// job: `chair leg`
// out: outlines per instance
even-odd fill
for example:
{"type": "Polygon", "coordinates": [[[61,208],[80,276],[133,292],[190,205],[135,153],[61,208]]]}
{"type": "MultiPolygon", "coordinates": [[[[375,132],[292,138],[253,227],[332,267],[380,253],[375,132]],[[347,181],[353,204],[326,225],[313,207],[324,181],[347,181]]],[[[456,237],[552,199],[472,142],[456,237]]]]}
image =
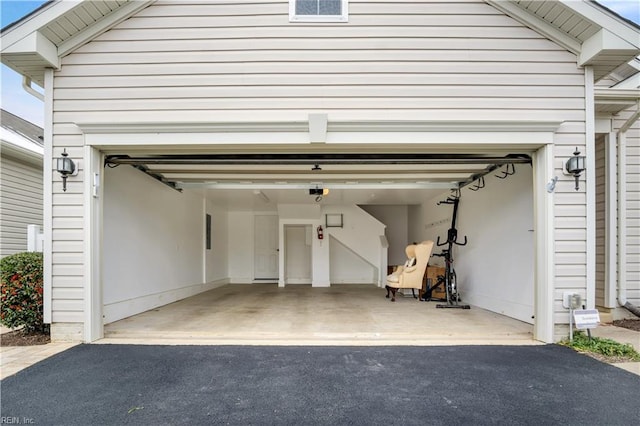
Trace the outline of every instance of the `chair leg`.
{"type": "Polygon", "coordinates": [[[389,285],[385,285],[385,290],[386,288],[387,293],[385,297],[388,298],[389,298],[390,291],[392,295],[391,300],[393,303],[395,300],[395,293],[396,295],[397,288],[390,287],[389,285]]]}

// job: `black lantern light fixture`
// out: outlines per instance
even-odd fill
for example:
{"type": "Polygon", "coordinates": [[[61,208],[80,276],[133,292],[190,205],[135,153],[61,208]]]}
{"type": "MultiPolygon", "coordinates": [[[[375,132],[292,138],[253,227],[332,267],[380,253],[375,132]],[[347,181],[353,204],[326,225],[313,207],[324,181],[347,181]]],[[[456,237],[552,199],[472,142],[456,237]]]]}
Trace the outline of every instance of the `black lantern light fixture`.
{"type": "Polygon", "coordinates": [[[68,157],[68,153],[67,153],[65,148],[61,155],[63,156],[57,158],[57,165],[56,169],[60,174],[62,178],[63,186],[63,191],[66,192],[66,181],[68,176],[75,174],[76,170],[76,166],[72,159],[68,157]]]}
{"type": "Polygon", "coordinates": [[[581,156],[579,152],[577,146],[574,153],[574,156],[568,159],[565,165],[565,168],[568,173],[574,176],[575,180],[575,190],[578,191],[579,189],[579,179],[581,174],[586,168],[586,160],[585,156],[581,156]]]}

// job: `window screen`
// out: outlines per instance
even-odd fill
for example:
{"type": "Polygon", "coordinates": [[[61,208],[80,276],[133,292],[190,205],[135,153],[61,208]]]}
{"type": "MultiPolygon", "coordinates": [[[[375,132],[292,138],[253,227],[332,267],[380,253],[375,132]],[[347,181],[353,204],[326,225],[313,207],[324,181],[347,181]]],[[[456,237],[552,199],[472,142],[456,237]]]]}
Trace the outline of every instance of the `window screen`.
{"type": "Polygon", "coordinates": [[[342,15],[342,0],[297,0],[295,10],[296,15],[342,15]]]}
{"type": "Polygon", "coordinates": [[[348,0],[290,0],[290,21],[341,22],[348,22],[348,0]]]}

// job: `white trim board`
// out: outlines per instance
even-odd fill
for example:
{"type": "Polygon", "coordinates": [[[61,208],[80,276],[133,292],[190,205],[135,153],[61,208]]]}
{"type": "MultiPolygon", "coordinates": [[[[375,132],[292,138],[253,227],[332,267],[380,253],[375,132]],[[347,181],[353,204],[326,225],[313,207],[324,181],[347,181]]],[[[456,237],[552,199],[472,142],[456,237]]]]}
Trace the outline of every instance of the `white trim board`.
{"type": "Polygon", "coordinates": [[[211,290],[229,284],[228,279],[223,279],[210,282],[187,286],[180,288],[148,295],[104,305],[104,323],[106,324],[131,316],[131,312],[145,312],[151,309],[193,296],[203,292],[211,290]]]}

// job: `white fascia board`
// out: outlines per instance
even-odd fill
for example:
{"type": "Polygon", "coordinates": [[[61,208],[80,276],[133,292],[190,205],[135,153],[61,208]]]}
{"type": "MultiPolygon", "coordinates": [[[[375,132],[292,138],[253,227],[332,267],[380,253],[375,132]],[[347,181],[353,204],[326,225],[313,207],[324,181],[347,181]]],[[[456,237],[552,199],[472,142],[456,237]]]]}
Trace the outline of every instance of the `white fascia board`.
{"type": "MultiPolygon", "coordinates": [[[[416,132],[380,133],[338,132],[328,134],[325,147],[331,145],[335,148],[361,146],[367,145],[369,148],[394,146],[399,148],[420,145],[446,151],[467,152],[472,149],[479,151],[513,149],[534,150],[553,141],[553,132],[543,133],[514,132],[506,133],[486,132],[476,133],[462,132],[454,133],[438,132],[422,133],[416,132]]],[[[308,133],[269,133],[261,134],[253,133],[217,134],[205,133],[159,134],[151,133],[147,134],[120,134],[116,136],[109,134],[85,134],[85,144],[107,150],[129,149],[150,150],[197,150],[217,148],[253,149],[262,148],[275,151],[294,146],[298,148],[305,146],[311,147],[318,145],[310,142],[308,133]]]]}
{"type": "Polygon", "coordinates": [[[553,140],[553,132],[539,132],[535,133],[523,132],[403,132],[396,133],[387,132],[329,132],[326,144],[342,145],[346,144],[371,145],[379,144],[383,145],[388,144],[429,145],[435,149],[442,149],[446,147],[468,149],[475,147],[480,150],[491,149],[500,149],[507,146],[515,146],[528,150],[537,149],[553,140]]]}
{"type": "Polygon", "coordinates": [[[99,21],[93,24],[66,40],[59,46],[58,51],[59,56],[62,57],[72,52],[76,49],[85,44],[104,32],[133,15],[139,11],[154,3],[157,0],[149,0],[145,1],[137,1],[129,2],[99,21]]]}
{"type": "Polygon", "coordinates": [[[543,35],[569,51],[576,54],[580,52],[581,48],[580,42],[563,31],[544,20],[521,8],[517,5],[509,1],[499,0],[485,0],[485,2],[519,22],[543,35]]]}
{"type": "MultiPolygon", "coordinates": [[[[518,146],[524,149],[535,149],[553,141],[553,136],[562,122],[534,121],[500,122],[486,121],[433,122],[429,121],[400,121],[339,121],[327,123],[326,143],[338,145],[353,144],[427,144],[435,147],[455,145],[462,147],[472,146],[498,149],[505,146],[518,146]]],[[[120,124],[116,123],[76,123],[85,134],[85,144],[105,148],[130,147],[179,147],[186,149],[215,145],[262,146],[311,145],[308,122],[302,121],[286,122],[173,123],[120,124]]]]}
{"type": "Polygon", "coordinates": [[[155,133],[164,134],[173,133],[177,134],[184,133],[252,133],[275,132],[307,132],[309,128],[308,121],[301,121],[277,122],[222,122],[204,123],[200,122],[166,123],[89,123],[78,122],[77,125],[85,134],[136,134],[155,133]]]}
{"type": "Polygon", "coordinates": [[[640,30],[614,16],[607,13],[603,10],[599,8],[590,1],[562,0],[556,0],[565,6],[597,25],[615,34],[624,40],[640,49],[640,30]]]}
{"type": "Polygon", "coordinates": [[[421,120],[395,120],[363,121],[328,121],[328,131],[355,132],[466,132],[555,132],[563,122],[557,121],[536,121],[532,120],[510,121],[468,120],[435,121],[421,120]]]}
{"type": "Polygon", "coordinates": [[[32,151],[23,147],[12,144],[2,140],[0,143],[0,152],[2,152],[2,157],[11,157],[17,160],[40,167],[44,166],[43,165],[43,154],[32,151]]]}
{"type": "MultiPolygon", "coordinates": [[[[613,100],[621,100],[634,102],[640,99],[640,89],[637,88],[623,89],[618,86],[614,88],[595,88],[594,94],[596,102],[600,101],[613,100]]],[[[640,73],[638,76],[640,77],[640,73]]]]}
{"type": "Polygon", "coordinates": [[[44,154],[44,148],[36,144],[32,141],[25,137],[21,135],[3,127],[4,128],[0,128],[0,139],[4,146],[4,142],[12,145],[22,150],[30,152],[37,156],[41,159],[44,154]]]}
{"type": "Polygon", "coordinates": [[[589,65],[598,60],[600,55],[606,54],[609,52],[614,52],[617,54],[627,54],[631,57],[638,55],[640,48],[629,43],[608,30],[603,28],[587,40],[582,45],[582,50],[579,56],[578,63],[581,66],[589,65]]]}
{"type": "Polygon", "coordinates": [[[35,54],[52,67],[58,69],[60,66],[60,61],[57,48],[51,41],[38,31],[36,31],[26,36],[17,42],[6,48],[2,52],[3,55],[19,54],[35,54]]]}
{"type": "Polygon", "coordinates": [[[159,147],[170,147],[186,149],[190,147],[198,147],[216,145],[282,145],[305,144],[309,143],[308,132],[302,133],[267,133],[263,134],[257,133],[214,133],[156,133],[119,133],[115,138],[113,134],[85,134],[85,144],[102,148],[132,146],[144,147],[148,145],[159,147]]]}
{"type": "MultiPolygon", "coordinates": [[[[563,121],[540,121],[532,120],[510,121],[468,120],[436,121],[422,120],[372,120],[332,121],[328,120],[327,125],[327,131],[356,132],[507,132],[556,132],[563,121]]],[[[80,122],[75,124],[86,134],[138,134],[151,133],[155,134],[206,133],[241,133],[308,132],[309,128],[308,121],[300,120],[299,121],[229,122],[203,122],[157,123],[153,122],[145,123],[102,123],[80,122]]]]}

